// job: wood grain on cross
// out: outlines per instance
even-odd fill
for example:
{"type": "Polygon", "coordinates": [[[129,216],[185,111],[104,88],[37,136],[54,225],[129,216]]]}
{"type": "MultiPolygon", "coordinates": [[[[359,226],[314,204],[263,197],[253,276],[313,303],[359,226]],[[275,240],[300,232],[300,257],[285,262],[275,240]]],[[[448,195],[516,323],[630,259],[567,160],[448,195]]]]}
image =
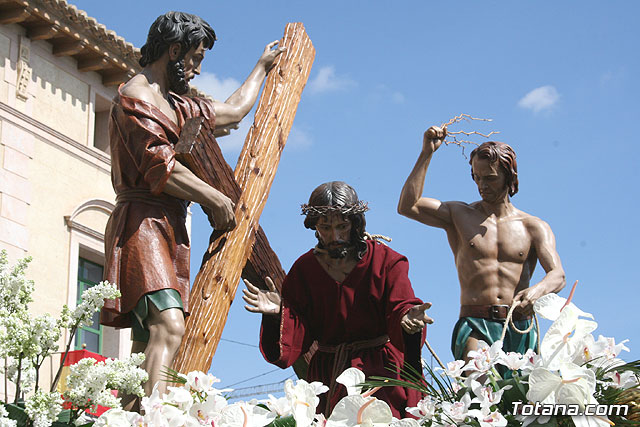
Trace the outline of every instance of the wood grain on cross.
{"type": "MultiPolygon", "coordinates": [[[[236,202],[236,213],[237,226],[234,230],[219,237],[211,243],[203,265],[195,280],[191,293],[191,315],[187,320],[185,334],[173,368],[183,373],[195,370],[208,371],[226,321],[231,303],[235,295],[243,269],[252,252],[259,228],[258,221],[265,204],[284,147],[291,128],[302,92],[308,78],[315,54],[315,50],[301,23],[289,23],[285,29],[285,34],[279,45],[288,48],[278,58],[267,78],[256,112],[254,122],[248,134],[235,171],[235,179],[242,190],[239,198],[235,200],[236,190],[232,193],[224,193],[236,202]]],[[[252,269],[261,268],[261,264],[257,261],[252,263],[252,269]]],[[[268,244],[266,238],[258,244],[268,244]]],[[[199,159],[203,163],[208,159],[199,159]]]]}

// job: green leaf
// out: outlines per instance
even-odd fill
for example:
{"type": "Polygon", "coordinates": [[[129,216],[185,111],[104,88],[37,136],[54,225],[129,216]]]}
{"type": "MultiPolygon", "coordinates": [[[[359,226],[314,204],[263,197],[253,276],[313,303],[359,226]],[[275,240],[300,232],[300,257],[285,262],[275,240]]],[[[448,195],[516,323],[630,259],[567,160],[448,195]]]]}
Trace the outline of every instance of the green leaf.
{"type": "Polygon", "coordinates": [[[291,415],[284,417],[279,417],[277,418],[269,424],[268,423],[267,427],[295,427],[296,423],[294,417],[291,415]]]}
{"type": "Polygon", "coordinates": [[[68,409],[64,409],[66,410],[61,411],[58,415],[56,422],[64,425],[68,425],[70,423],[72,416],[72,410],[68,409]]]}
{"type": "Polygon", "coordinates": [[[25,411],[24,406],[24,402],[19,404],[4,404],[5,409],[7,410],[10,419],[17,421],[17,427],[25,427],[29,419],[25,411]]]}

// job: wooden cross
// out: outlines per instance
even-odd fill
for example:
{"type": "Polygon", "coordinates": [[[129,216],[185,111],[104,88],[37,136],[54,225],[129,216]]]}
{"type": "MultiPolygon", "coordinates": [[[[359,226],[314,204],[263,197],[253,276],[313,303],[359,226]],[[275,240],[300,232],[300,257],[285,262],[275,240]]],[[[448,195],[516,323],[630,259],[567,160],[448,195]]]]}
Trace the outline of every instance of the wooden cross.
{"type": "Polygon", "coordinates": [[[237,227],[229,233],[222,234],[213,232],[211,242],[191,291],[191,315],[187,318],[185,334],[173,368],[184,373],[194,370],[208,371],[223,330],[231,303],[235,295],[241,276],[265,288],[263,278],[268,275],[280,286],[285,274],[259,223],[259,218],[264,206],[277,169],[281,153],[288,137],[302,92],[308,78],[315,54],[315,50],[301,23],[288,23],[280,45],[287,48],[277,59],[275,65],[268,75],[255,115],[254,122],[249,131],[234,173],[224,160],[211,132],[201,120],[189,123],[194,129],[185,131],[199,134],[196,141],[183,140],[175,147],[179,160],[187,165],[196,175],[228,196],[235,202],[237,227]],[[203,126],[199,133],[193,130],[203,126]]]}

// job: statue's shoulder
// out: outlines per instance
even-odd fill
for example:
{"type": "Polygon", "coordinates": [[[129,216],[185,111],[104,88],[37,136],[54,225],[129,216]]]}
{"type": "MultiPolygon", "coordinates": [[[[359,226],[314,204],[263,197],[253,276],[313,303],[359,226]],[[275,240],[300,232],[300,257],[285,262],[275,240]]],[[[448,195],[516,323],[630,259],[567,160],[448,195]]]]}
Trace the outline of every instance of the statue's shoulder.
{"type": "Polygon", "coordinates": [[[133,77],[119,88],[119,95],[144,101],[153,105],[156,103],[154,91],[149,84],[146,78],[140,74],[133,77]]]}
{"type": "Polygon", "coordinates": [[[539,233],[550,232],[551,229],[547,222],[538,217],[523,211],[518,210],[518,214],[519,218],[525,226],[529,231],[531,233],[539,233]]]}

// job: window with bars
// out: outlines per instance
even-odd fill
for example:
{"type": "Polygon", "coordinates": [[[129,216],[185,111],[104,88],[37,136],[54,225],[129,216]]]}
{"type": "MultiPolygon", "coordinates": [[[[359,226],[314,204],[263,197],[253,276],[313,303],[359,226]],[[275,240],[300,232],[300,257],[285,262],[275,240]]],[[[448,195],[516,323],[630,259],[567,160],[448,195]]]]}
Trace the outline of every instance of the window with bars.
{"type": "MultiPolygon", "coordinates": [[[[78,329],[75,341],[75,349],[78,350],[84,348],[89,351],[100,354],[102,353],[102,327],[99,321],[99,311],[93,315],[93,322],[91,326],[87,327],[83,327],[78,329]]],[[[97,284],[102,280],[103,272],[103,266],[80,257],[78,264],[78,279],[77,296],[79,302],[83,292],[89,288],[97,284]]]]}

